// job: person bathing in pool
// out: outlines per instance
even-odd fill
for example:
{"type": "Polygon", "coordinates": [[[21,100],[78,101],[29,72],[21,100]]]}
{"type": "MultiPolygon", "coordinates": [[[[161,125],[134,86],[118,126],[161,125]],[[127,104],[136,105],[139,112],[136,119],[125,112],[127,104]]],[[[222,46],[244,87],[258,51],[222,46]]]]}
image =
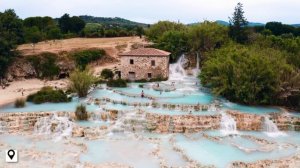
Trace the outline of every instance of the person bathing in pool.
{"type": "Polygon", "coordinates": [[[141,97],[144,98],[144,91],[142,89],[141,97]]]}

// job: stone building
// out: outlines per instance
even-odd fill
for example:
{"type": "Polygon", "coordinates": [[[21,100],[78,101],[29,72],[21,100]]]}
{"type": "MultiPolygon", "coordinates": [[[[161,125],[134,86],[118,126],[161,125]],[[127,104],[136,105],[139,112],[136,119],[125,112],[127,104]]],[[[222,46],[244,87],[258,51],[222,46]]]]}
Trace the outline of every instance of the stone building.
{"type": "Polygon", "coordinates": [[[119,55],[120,57],[121,62],[120,67],[119,67],[117,72],[119,76],[123,79],[134,80],[139,80],[144,79],[148,80],[154,78],[168,78],[169,72],[169,57],[170,53],[162,50],[160,50],[153,48],[139,48],[119,55]]]}

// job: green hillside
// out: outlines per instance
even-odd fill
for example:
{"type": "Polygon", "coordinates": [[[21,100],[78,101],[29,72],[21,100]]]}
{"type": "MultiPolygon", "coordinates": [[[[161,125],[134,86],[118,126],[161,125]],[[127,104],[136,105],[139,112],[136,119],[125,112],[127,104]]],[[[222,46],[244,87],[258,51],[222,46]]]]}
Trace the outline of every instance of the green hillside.
{"type": "Polygon", "coordinates": [[[136,26],[147,27],[148,25],[149,24],[140,23],[136,22],[121,18],[117,17],[112,18],[108,17],[96,17],[92,16],[82,15],[83,16],[78,16],[87,23],[99,23],[106,26],[112,25],[113,26],[136,26]]]}

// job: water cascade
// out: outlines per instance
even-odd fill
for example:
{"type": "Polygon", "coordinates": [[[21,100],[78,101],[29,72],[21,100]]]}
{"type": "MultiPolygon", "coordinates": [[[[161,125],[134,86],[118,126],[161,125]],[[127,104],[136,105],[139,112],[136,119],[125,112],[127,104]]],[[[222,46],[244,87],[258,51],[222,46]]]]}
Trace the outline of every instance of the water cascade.
{"type": "Polygon", "coordinates": [[[193,76],[197,77],[199,75],[200,69],[200,58],[198,53],[197,52],[196,64],[196,68],[193,69],[193,76]]]}
{"type": "Polygon", "coordinates": [[[135,110],[135,111],[123,113],[123,114],[118,115],[118,118],[115,123],[111,130],[111,133],[122,132],[142,132],[145,130],[146,124],[145,114],[140,110],[135,110]]]}
{"type": "Polygon", "coordinates": [[[36,123],[34,127],[34,132],[37,134],[43,134],[50,135],[54,137],[54,141],[59,141],[61,138],[70,136],[72,134],[73,124],[74,123],[69,120],[69,117],[60,117],[55,113],[54,112],[52,116],[40,118],[36,123]]]}
{"type": "Polygon", "coordinates": [[[238,132],[237,133],[236,121],[229,115],[224,112],[221,112],[222,117],[221,118],[221,130],[222,134],[226,135],[233,134],[237,134],[238,132]]]}
{"type": "Polygon", "coordinates": [[[269,116],[264,116],[263,128],[266,134],[271,137],[283,136],[287,135],[285,133],[280,131],[277,126],[273,121],[269,119],[269,116]]]}
{"type": "Polygon", "coordinates": [[[187,60],[185,59],[185,55],[182,55],[178,60],[176,63],[172,64],[171,63],[169,68],[170,72],[170,79],[174,79],[176,80],[181,79],[181,81],[183,77],[187,76],[186,73],[185,69],[183,67],[187,60]]]}

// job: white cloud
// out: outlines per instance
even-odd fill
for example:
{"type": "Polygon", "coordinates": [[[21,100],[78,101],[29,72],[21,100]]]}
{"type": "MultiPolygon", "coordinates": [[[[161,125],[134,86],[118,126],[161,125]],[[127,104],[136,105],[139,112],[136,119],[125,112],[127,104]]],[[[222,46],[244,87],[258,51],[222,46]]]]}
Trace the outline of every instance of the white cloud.
{"type": "Polygon", "coordinates": [[[229,16],[233,13],[233,10],[237,2],[241,1],[244,5],[245,14],[249,21],[262,22],[272,21],[274,20],[286,23],[299,23],[300,21],[299,15],[297,15],[300,8],[300,1],[296,0],[213,0],[0,0],[0,10],[2,11],[9,8],[13,8],[21,18],[32,16],[46,16],[59,17],[65,13],[68,13],[72,15],[82,15],[86,14],[95,16],[112,17],[116,16],[142,22],[151,23],[157,22],[159,20],[170,20],[175,21],[180,20],[181,22],[188,23],[206,20],[223,20],[227,21],[229,16]]]}

